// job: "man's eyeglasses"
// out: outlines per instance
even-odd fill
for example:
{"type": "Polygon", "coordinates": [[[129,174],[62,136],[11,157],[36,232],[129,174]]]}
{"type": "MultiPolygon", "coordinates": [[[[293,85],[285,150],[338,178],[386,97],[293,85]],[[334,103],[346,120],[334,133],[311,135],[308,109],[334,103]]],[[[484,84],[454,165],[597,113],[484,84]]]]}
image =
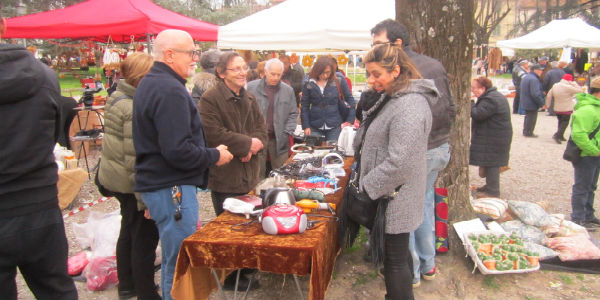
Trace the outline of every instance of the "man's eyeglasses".
{"type": "Polygon", "coordinates": [[[249,71],[249,67],[247,65],[243,67],[239,67],[232,69],[234,68],[228,68],[225,70],[233,71],[231,72],[238,73],[245,73],[249,71]]]}
{"type": "Polygon", "coordinates": [[[377,41],[373,43],[372,42],[371,47],[376,47],[374,46],[381,45],[390,44],[389,40],[388,42],[377,41]]]}
{"type": "Polygon", "coordinates": [[[197,58],[201,55],[200,54],[199,50],[188,50],[174,49],[170,49],[176,52],[183,53],[187,53],[189,55],[193,58],[197,58]]]}

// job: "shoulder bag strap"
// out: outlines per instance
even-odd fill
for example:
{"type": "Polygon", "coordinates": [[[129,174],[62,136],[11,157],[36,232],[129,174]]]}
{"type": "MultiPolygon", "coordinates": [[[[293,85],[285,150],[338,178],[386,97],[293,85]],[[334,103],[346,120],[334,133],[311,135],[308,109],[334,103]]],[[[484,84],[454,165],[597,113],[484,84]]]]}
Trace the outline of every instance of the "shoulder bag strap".
{"type": "Polygon", "coordinates": [[[357,165],[355,171],[355,176],[353,180],[354,182],[358,182],[359,180],[360,169],[361,155],[362,148],[363,146],[366,133],[371,123],[387,103],[390,101],[391,97],[387,98],[388,96],[383,96],[388,99],[384,99],[380,106],[376,108],[372,115],[363,120],[363,124],[364,128],[363,137],[362,137],[358,153],[355,153],[355,161],[357,161],[357,165]]]}
{"type": "Polygon", "coordinates": [[[590,139],[593,138],[600,129],[600,123],[599,123],[597,128],[588,136],[590,139]]]}
{"type": "Polygon", "coordinates": [[[338,99],[339,101],[343,101],[344,97],[343,93],[341,89],[341,83],[339,78],[335,75],[336,86],[338,91],[338,99]]]}
{"type": "Polygon", "coordinates": [[[116,104],[117,102],[124,99],[126,99],[129,97],[126,95],[122,95],[118,97],[111,102],[111,106],[117,105],[116,104]]]}

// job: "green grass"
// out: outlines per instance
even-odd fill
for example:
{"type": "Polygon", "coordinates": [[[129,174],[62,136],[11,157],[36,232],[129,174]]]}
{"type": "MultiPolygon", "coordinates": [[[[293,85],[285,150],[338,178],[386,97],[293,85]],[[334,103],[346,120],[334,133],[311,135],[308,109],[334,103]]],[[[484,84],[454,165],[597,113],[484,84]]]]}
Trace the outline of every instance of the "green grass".
{"type": "Polygon", "coordinates": [[[365,228],[361,226],[358,234],[353,245],[350,247],[344,250],[344,252],[350,254],[355,252],[361,249],[366,242],[367,240],[366,231],[365,233],[365,228]]]}
{"type": "Polygon", "coordinates": [[[353,284],[353,286],[356,286],[363,285],[369,282],[369,280],[371,280],[377,277],[378,276],[378,272],[379,271],[375,270],[368,273],[358,273],[356,276],[356,278],[353,284]]]}
{"type": "Polygon", "coordinates": [[[483,282],[485,286],[491,288],[495,291],[497,291],[500,289],[500,285],[499,283],[495,281],[495,277],[491,276],[485,276],[483,282]]]}
{"type": "Polygon", "coordinates": [[[573,280],[570,276],[563,274],[558,274],[558,276],[564,283],[568,285],[573,284],[573,280]]]}
{"type": "Polygon", "coordinates": [[[508,74],[506,73],[504,74],[489,76],[495,78],[512,79],[512,74],[508,74]]]}
{"type": "Polygon", "coordinates": [[[575,277],[580,280],[583,281],[584,279],[585,278],[583,274],[576,274],[575,277]]]}
{"type": "MultiPolygon", "coordinates": [[[[64,96],[78,96],[82,94],[82,90],[73,90],[72,92],[68,92],[68,90],[75,89],[81,89],[80,79],[90,77],[94,77],[95,74],[98,73],[102,74],[102,69],[99,67],[92,67],[87,71],[76,71],[75,73],[65,72],[66,71],[57,72],[57,76],[59,76],[59,81],[61,90],[61,94],[64,96]],[[80,74],[78,78],[74,77],[75,74],[80,74]]],[[[98,94],[106,96],[107,95],[106,91],[103,91],[98,94]]],[[[105,83],[107,79],[103,78],[103,83],[105,83]]]]}

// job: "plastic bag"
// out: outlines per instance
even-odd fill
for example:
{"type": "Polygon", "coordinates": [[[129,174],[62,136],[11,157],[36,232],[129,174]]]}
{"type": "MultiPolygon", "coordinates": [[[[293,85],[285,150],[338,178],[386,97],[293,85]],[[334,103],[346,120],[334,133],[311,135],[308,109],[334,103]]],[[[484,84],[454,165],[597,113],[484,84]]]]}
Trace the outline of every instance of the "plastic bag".
{"type": "Polygon", "coordinates": [[[108,256],[104,257],[95,257],[91,259],[88,265],[84,268],[83,275],[85,276],[87,284],[87,288],[91,291],[98,291],[103,290],[113,285],[118,284],[116,256],[108,256]]]}
{"type": "Polygon", "coordinates": [[[508,200],[508,204],[511,211],[513,215],[517,216],[523,223],[534,226],[543,227],[550,226],[554,223],[546,211],[541,207],[538,204],[524,201],[508,200]]]}
{"type": "Polygon", "coordinates": [[[544,244],[559,253],[559,257],[561,261],[596,259],[600,259],[600,249],[596,246],[593,243],[588,237],[581,235],[575,235],[575,236],[551,238],[545,239],[544,244]]]}
{"type": "Polygon", "coordinates": [[[553,257],[558,256],[558,253],[551,249],[542,245],[528,242],[524,242],[524,247],[529,250],[535,252],[539,254],[539,258],[542,260],[548,259],[553,257]]]}
{"type": "Polygon", "coordinates": [[[490,217],[495,220],[496,220],[503,216],[508,208],[508,204],[504,200],[497,198],[480,198],[472,201],[472,206],[475,212],[486,215],[490,217]]]}
{"type": "Polygon", "coordinates": [[[516,233],[519,237],[523,239],[524,242],[531,242],[537,244],[541,244],[545,237],[544,233],[536,227],[528,225],[518,220],[507,221],[508,222],[501,223],[501,227],[506,231],[512,233],[512,232],[516,233]]]}
{"type": "Polygon", "coordinates": [[[91,248],[93,257],[114,256],[120,229],[121,217],[119,209],[109,213],[104,213],[93,211],[90,212],[87,223],[81,224],[73,224],[73,230],[80,246],[84,249],[91,248]]]}
{"type": "Polygon", "coordinates": [[[75,276],[81,274],[84,269],[88,264],[89,263],[88,256],[88,251],[82,251],[76,255],[69,257],[67,262],[68,266],[68,274],[71,276],[75,276]]]}
{"type": "Polygon", "coordinates": [[[559,228],[558,232],[555,236],[559,237],[563,237],[579,235],[586,236],[584,237],[589,238],[589,235],[585,227],[579,225],[571,221],[565,220],[563,220],[559,228]]]}

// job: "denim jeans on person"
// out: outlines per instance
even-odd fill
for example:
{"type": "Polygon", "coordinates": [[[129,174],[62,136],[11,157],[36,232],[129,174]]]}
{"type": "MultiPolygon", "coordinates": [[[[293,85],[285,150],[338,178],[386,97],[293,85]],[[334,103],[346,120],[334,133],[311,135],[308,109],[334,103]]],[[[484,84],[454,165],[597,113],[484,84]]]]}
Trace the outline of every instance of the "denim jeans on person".
{"type": "Polygon", "coordinates": [[[574,168],[574,184],[572,188],[572,193],[571,204],[572,206],[571,221],[586,222],[594,218],[594,195],[597,188],[597,184],[600,171],[600,157],[592,156],[584,156],[586,157],[581,157],[579,161],[573,164],[574,168]]]}
{"type": "Polygon", "coordinates": [[[198,209],[199,207],[196,195],[196,186],[188,185],[181,185],[182,196],[181,209],[182,217],[180,221],[175,220],[174,215],[176,207],[173,201],[171,192],[173,188],[165,188],[150,192],[141,193],[142,200],[148,209],[152,219],[156,222],[160,238],[162,253],[161,282],[162,298],[166,300],[172,299],[170,293],[173,281],[174,272],[178,253],[183,240],[195,232],[198,220],[198,209]]]}
{"type": "Polygon", "coordinates": [[[314,134],[319,134],[325,137],[325,141],[333,141],[337,142],[339,136],[341,132],[341,126],[337,126],[328,130],[324,130],[313,128],[311,126],[311,133],[314,134]]]}
{"type": "Polygon", "coordinates": [[[434,202],[435,192],[434,185],[440,171],[446,167],[450,158],[449,144],[445,143],[438,147],[427,151],[427,177],[425,202],[423,223],[414,231],[410,233],[409,248],[413,261],[413,283],[419,282],[421,275],[430,271],[435,265],[435,257],[436,251],[435,247],[434,206],[434,202]]]}

